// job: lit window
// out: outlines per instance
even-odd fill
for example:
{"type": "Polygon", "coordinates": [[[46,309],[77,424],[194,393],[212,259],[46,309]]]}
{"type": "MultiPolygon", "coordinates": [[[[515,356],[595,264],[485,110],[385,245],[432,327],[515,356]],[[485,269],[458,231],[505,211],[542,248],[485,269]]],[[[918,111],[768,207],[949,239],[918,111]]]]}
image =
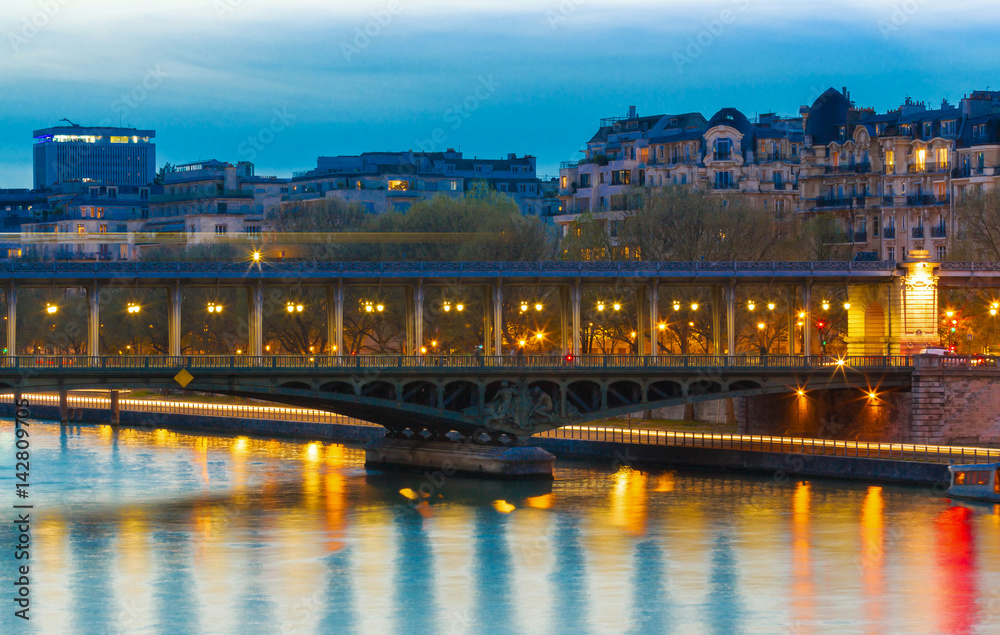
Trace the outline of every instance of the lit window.
{"type": "Polygon", "coordinates": [[[895,173],[895,155],[894,151],[889,150],[885,152],[885,169],[886,173],[895,173]]]}
{"type": "Polygon", "coordinates": [[[918,149],[916,153],[916,164],[915,166],[917,171],[924,171],[926,166],[926,149],[918,149]]]}
{"type": "Polygon", "coordinates": [[[408,190],[409,181],[401,180],[390,180],[388,183],[388,190],[404,191],[408,190]]]}
{"type": "Polygon", "coordinates": [[[78,234],[82,235],[85,234],[85,227],[82,223],[77,225],[77,230],[78,234]]]}
{"type": "Polygon", "coordinates": [[[128,143],[130,138],[126,136],[110,136],[110,143],[128,143]]]}
{"type": "Polygon", "coordinates": [[[947,169],[949,165],[949,154],[948,149],[942,148],[937,150],[937,161],[939,169],[947,169]]]}

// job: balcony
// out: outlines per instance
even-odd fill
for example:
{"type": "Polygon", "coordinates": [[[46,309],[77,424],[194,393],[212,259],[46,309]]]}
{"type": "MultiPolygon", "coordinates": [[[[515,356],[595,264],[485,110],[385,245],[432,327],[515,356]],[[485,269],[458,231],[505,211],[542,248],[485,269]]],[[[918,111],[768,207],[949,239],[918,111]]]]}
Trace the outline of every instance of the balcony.
{"type": "Polygon", "coordinates": [[[728,161],[732,160],[732,152],[714,152],[712,156],[714,161],[728,161]]]}
{"type": "Polygon", "coordinates": [[[733,190],[738,189],[739,186],[738,183],[730,182],[713,182],[713,189],[718,190],[733,190]]]}
{"type": "Polygon", "coordinates": [[[947,230],[946,226],[941,225],[931,228],[931,238],[947,238],[947,230]]]}
{"type": "Polygon", "coordinates": [[[914,227],[911,231],[912,238],[917,239],[924,239],[924,227],[914,227]]]}
{"type": "Polygon", "coordinates": [[[883,195],[882,198],[881,205],[884,207],[892,207],[894,204],[894,196],[890,195],[883,195]]]}
{"type": "Polygon", "coordinates": [[[948,195],[938,196],[922,194],[907,196],[907,206],[921,206],[944,205],[948,204],[950,199],[949,199],[948,195]]]}
{"type": "Polygon", "coordinates": [[[854,173],[858,174],[869,173],[871,170],[871,164],[868,162],[845,165],[833,166],[824,166],[824,172],[827,174],[850,174],[854,173]]]}
{"type": "Polygon", "coordinates": [[[816,199],[815,198],[816,207],[819,208],[844,207],[853,207],[854,199],[852,198],[833,198],[821,197],[816,199]]]}
{"type": "Polygon", "coordinates": [[[891,226],[883,229],[883,238],[890,240],[895,238],[895,226],[891,226]]]}

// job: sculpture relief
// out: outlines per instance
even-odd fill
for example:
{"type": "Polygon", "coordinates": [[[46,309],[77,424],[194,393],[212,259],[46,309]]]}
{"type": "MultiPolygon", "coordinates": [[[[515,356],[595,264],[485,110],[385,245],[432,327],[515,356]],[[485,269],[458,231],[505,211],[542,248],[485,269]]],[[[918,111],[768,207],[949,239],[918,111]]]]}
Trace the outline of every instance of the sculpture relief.
{"type": "Polygon", "coordinates": [[[504,381],[493,400],[484,405],[483,412],[484,416],[483,423],[488,427],[530,432],[542,425],[556,422],[559,418],[554,406],[552,398],[539,387],[529,388],[525,386],[504,381]]]}

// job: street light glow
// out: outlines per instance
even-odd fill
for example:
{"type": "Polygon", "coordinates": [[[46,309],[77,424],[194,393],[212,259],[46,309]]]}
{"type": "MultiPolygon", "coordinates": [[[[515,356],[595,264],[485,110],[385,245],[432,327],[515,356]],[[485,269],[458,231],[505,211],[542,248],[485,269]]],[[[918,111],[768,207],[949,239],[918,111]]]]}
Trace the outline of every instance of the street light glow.
{"type": "Polygon", "coordinates": [[[776,305],[775,303],[771,302],[767,304],[768,308],[768,309],[772,311],[775,309],[776,305]]]}
{"type": "Polygon", "coordinates": [[[612,306],[612,308],[616,311],[620,311],[621,307],[621,304],[617,302],[615,302],[612,306]]]}
{"type": "Polygon", "coordinates": [[[699,304],[697,303],[692,303],[691,306],[691,310],[693,311],[697,311],[699,308],[699,304]]]}
{"type": "Polygon", "coordinates": [[[766,324],[763,322],[759,322],[757,325],[757,326],[759,330],[763,330],[766,328],[766,324]]]}
{"type": "Polygon", "coordinates": [[[255,250],[252,254],[252,258],[254,262],[260,262],[261,258],[261,252],[255,250]]]}
{"type": "Polygon", "coordinates": [[[544,338],[544,334],[542,332],[538,332],[535,337],[536,337],[536,339],[540,341],[544,338]]]}
{"type": "Polygon", "coordinates": [[[543,309],[543,305],[540,303],[536,303],[535,306],[535,310],[538,311],[542,311],[543,309]]]}
{"type": "Polygon", "coordinates": [[[207,306],[208,313],[221,313],[223,309],[223,306],[214,302],[209,302],[207,306]]]}
{"type": "Polygon", "coordinates": [[[140,312],[140,307],[137,303],[133,302],[129,302],[127,305],[127,313],[134,314],[140,312]]]}
{"type": "Polygon", "coordinates": [[[829,302],[825,301],[822,304],[822,309],[825,311],[829,310],[830,306],[829,302]]]}
{"type": "Polygon", "coordinates": [[[46,312],[49,314],[54,314],[58,311],[58,307],[55,305],[48,303],[46,305],[46,312]]]}
{"type": "Polygon", "coordinates": [[[850,310],[851,306],[851,303],[849,302],[845,302],[844,305],[843,304],[845,310],[850,310]]]}
{"type": "Polygon", "coordinates": [[[662,331],[665,330],[666,326],[666,324],[662,322],[658,324],[658,329],[662,331]]]}
{"type": "Polygon", "coordinates": [[[748,310],[750,311],[754,311],[755,309],[755,303],[751,300],[752,301],[748,301],[748,310]]]}
{"type": "Polygon", "coordinates": [[[605,307],[605,304],[602,302],[598,302],[597,305],[597,310],[600,311],[604,311],[605,307]]]}

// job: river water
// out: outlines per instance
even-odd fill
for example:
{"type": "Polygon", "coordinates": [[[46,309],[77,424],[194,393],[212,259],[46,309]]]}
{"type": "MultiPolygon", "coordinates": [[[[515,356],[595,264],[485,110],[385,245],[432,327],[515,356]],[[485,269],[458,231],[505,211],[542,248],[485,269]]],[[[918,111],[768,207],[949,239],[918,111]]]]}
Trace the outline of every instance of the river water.
{"type": "Polygon", "coordinates": [[[340,445],[180,434],[161,429],[112,431],[108,426],[61,427],[40,421],[31,425],[31,620],[27,624],[13,616],[14,475],[12,422],[0,424],[4,508],[0,570],[4,600],[0,631],[51,633],[720,633],[1000,633],[1000,506],[961,506],[926,488],[701,472],[641,471],[617,465],[559,462],[553,483],[503,483],[412,475],[366,474],[362,451],[340,445]]]}

